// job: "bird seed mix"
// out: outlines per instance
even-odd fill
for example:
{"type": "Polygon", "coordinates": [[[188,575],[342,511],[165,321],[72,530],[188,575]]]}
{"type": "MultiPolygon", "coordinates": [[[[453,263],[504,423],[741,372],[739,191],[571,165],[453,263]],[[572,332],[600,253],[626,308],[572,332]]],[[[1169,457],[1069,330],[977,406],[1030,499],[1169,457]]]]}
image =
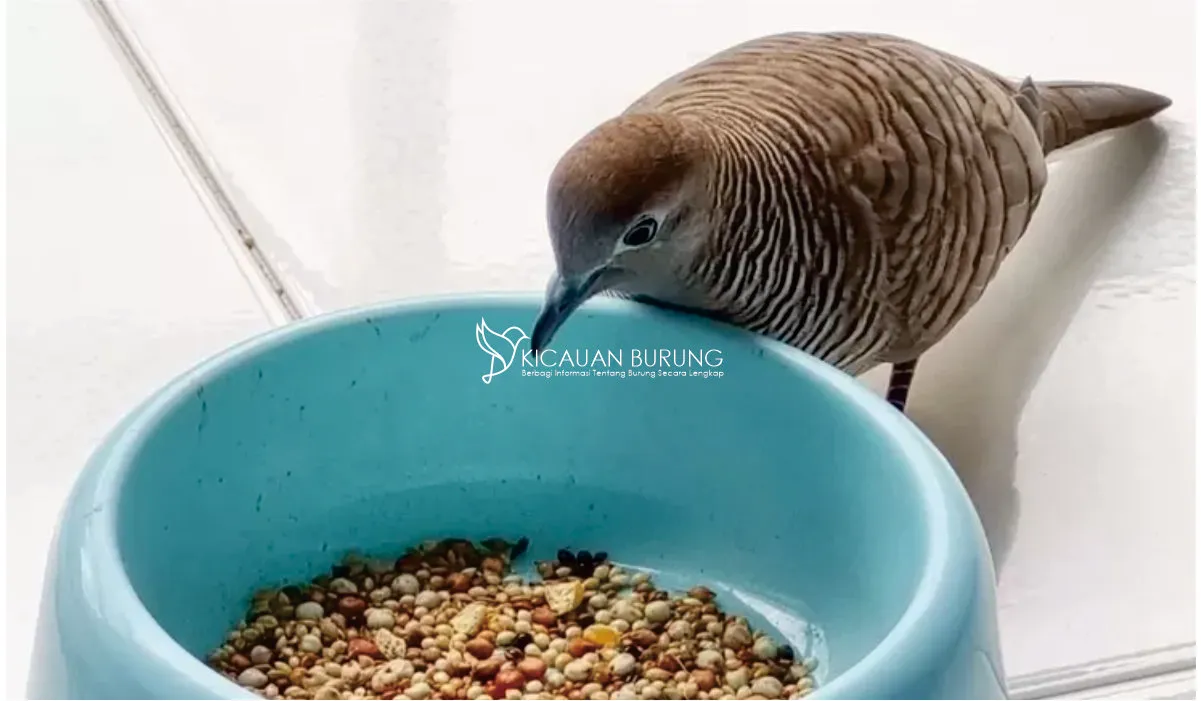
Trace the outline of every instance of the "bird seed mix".
{"type": "Polygon", "coordinates": [[[492,539],[477,545],[465,540],[436,541],[411,550],[396,561],[372,560],[353,554],[311,583],[257,592],[247,615],[208,658],[211,668],[267,699],[779,699],[804,697],[814,689],[813,661],[796,659],[792,648],[752,629],[746,619],[721,612],[710,589],[699,586],[677,595],[656,588],[648,573],[632,573],[608,561],[606,553],[559,551],[557,560],[536,562],[541,581],[528,582],[511,571],[510,561],[526,550],[526,539],[514,544],[492,539]]]}

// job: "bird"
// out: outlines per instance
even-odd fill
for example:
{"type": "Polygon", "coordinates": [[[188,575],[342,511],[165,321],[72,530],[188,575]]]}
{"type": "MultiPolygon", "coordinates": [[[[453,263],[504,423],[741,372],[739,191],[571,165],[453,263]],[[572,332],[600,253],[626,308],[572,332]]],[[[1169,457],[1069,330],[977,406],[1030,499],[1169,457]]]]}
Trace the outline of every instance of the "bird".
{"type": "Polygon", "coordinates": [[[530,336],[530,351],[540,353],[575,310],[593,295],[616,296],[728,324],[786,343],[852,376],[882,365],[892,365],[885,399],[904,413],[919,359],[972,309],[1026,229],[1044,193],[1048,155],[1095,134],[1149,119],[1172,105],[1169,97],[1118,83],[1014,79],[918,41],[888,34],[843,31],[774,33],[731,46],[661,81],[623,110],[594,126],[561,154],[546,183],[546,219],[555,265],[530,336]]]}

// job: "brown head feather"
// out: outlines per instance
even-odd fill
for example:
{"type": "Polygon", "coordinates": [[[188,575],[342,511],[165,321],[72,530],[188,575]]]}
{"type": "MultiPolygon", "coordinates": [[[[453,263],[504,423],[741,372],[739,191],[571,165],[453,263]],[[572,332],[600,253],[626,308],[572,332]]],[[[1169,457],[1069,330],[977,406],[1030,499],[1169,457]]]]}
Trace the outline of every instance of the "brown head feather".
{"type": "Polygon", "coordinates": [[[549,179],[548,196],[548,222],[552,231],[564,231],[579,223],[599,227],[620,225],[656,204],[656,198],[668,192],[685,178],[695,164],[699,150],[697,142],[679,119],[669,115],[653,113],[634,113],[620,116],[602,123],[575,143],[561,158],[549,179]]]}

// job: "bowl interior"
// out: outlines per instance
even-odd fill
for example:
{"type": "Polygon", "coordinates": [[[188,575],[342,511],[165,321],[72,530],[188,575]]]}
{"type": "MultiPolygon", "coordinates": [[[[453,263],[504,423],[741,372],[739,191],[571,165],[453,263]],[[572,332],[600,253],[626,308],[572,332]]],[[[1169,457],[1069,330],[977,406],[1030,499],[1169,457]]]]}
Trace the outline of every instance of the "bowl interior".
{"type": "MultiPolygon", "coordinates": [[[[615,561],[659,571],[667,585],[711,585],[726,606],[773,625],[803,653],[823,658],[822,678],[847,669],[877,644],[904,612],[922,574],[928,543],[922,496],[895,440],[879,429],[873,414],[838,390],[840,380],[772,344],[698,321],[613,301],[591,303],[568,322],[554,342],[556,351],[622,353],[622,369],[633,370],[633,349],[705,352],[720,377],[522,376],[522,358],[485,384],[491,358],[476,341],[481,318],[496,333],[515,325],[528,328],[538,310],[533,302],[500,300],[403,306],[300,325],[279,337],[251,343],[211,370],[202,371],[148,424],[135,446],[117,506],[118,550],[136,593],[165,631],[192,654],[204,655],[220,642],[257,587],[311,578],[349,550],[390,556],[427,537],[530,537],[533,558],[567,547],[607,551],[615,561]]],[[[506,342],[488,335],[494,349],[506,342]]]]}

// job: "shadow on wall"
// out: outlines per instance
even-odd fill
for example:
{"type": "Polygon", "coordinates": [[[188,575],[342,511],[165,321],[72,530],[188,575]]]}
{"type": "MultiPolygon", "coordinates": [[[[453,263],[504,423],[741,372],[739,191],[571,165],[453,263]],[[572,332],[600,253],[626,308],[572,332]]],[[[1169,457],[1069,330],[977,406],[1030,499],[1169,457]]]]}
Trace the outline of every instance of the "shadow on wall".
{"type": "Polygon", "coordinates": [[[356,32],[358,40],[354,55],[349,100],[356,120],[355,135],[359,178],[355,196],[356,244],[368,257],[359,264],[373,266],[371,251],[388,251],[387,260],[397,266],[387,277],[376,278],[381,286],[369,291],[370,299],[356,299],[355,303],[368,303],[408,294],[441,292],[446,289],[448,260],[440,235],[446,187],[445,162],[449,114],[445,99],[450,80],[448,42],[454,9],[451,3],[374,0],[354,3],[358,9],[356,32]]]}
{"type": "Polygon", "coordinates": [[[1160,125],[1151,121],[1106,136],[1056,158],[1043,199],[1027,233],[978,306],[932,355],[928,368],[919,365],[910,414],[954,466],[979,512],[999,572],[1008,556],[1020,510],[1015,483],[1018,422],[1029,395],[1090,288],[1103,252],[1115,244],[1134,201],[1165,152],[1166,136],[1160,125]]]}

